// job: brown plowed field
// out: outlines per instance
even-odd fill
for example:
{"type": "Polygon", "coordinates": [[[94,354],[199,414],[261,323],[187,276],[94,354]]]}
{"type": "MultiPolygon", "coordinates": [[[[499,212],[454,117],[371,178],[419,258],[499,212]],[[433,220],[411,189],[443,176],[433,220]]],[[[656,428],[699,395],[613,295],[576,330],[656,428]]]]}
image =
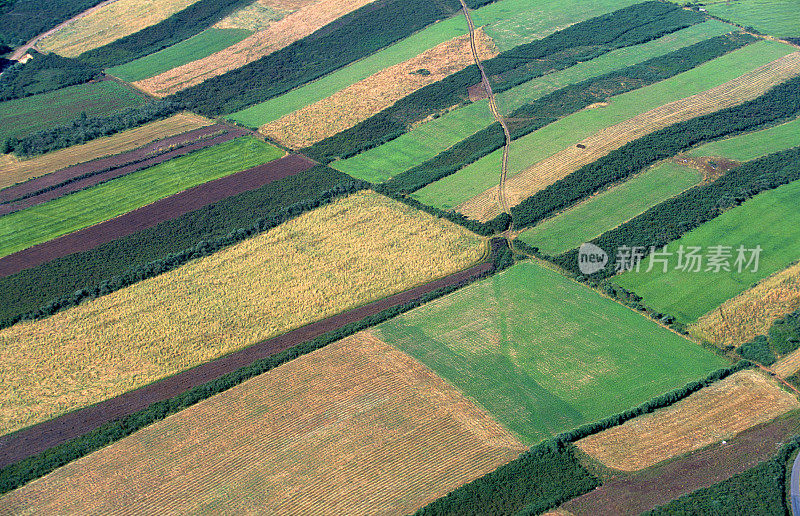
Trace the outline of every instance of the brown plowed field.
{"type": "Polygon", "coordinates": [[[191,62],[150,78],[132,83],[138,88],[153,95],[161,97],[169,95],[255,61],[309,35],[346,14],[370,3],[375,0],[315,0],[271,25],[265,29],[223,50],[205,58],[191,62]]]}
{"type": "MultiPolygon", "coordinates": [[[[582,167],[593,162],[632,141],[677,123],[735,106],[756,98],[771,88],[791,78],[800,74],[800,52],[794,52],[719,86],[680,100],[669,103],[598,132],[580,142],[584,149],[573,145],[523,171],[507,180],[505,190],[510,206],[515,206],[524,200],[582,167]]],[[[473,219],[487,221],[500,214],[501,209],[498,202],[498,187],[496,186],[460,204],[456,210],[473,219]]]]}
{"type": "Polygon", "coordinates": [[[0,277],[4,277],[66,255],[88,250],[121,237],[129,235],[234,195],[255,189],[272,182],[298,173],[314,166],[314,162],[303,156],[297,155],[290,155],[283,158],[194,187],[115,218],[57,238],[4,257],[0,258],[0,277]]]}
{"type": "Polygon", "coordinates": [[[366,333],[349,337],[291,362],[200,403],[64,467],[1,498],[0,504],[12,513],[31,511],[41,514],[73,512],[144,514],[158,507],[175,513],[364,514],[407,514],[516,458],[526,448],[489,416],[425,366],[366,333]]]}

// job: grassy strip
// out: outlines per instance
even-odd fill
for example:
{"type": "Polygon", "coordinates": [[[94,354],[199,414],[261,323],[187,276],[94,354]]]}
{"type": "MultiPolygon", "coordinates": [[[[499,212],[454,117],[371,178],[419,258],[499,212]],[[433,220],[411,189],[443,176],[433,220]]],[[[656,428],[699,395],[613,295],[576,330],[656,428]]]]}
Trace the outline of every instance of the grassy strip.
{"type": "Polygon", "coordinates": [[[90,50],[78,56],[79,60],[100,68],[117,66],[158,51],[196,35],[224,18],[229,14],[251,2],[251,0],[200,0],[160,22],[98,48],[90,50]]]}
{"type": "Polygon", "coordinates": [[[24,64],[15,64],[3,71],[0,77],[0,102],[56,90],[69,86],[85,83],[97,77],[101,73],[100,69],[73,59],[62,57],[56,54],[41,54],[31,49],[32,60],[24,64]]]}
{"type": "Polygon", "coordinates": [[[685,154],[689,156],[702,157],[722,157],[740,162],[749,161],[776,152],[788,149],[800,145],[800,117],[789,122],[722,140],[709,143],[693,149],[685,154]]]}

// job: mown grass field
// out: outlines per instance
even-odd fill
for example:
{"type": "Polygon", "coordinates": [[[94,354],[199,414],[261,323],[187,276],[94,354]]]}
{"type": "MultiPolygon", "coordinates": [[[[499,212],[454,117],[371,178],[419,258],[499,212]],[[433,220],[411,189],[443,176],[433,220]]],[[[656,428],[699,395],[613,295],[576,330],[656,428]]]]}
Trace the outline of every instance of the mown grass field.
{"type": "Polygon", "coordinates": [[[702,157],[707,156],[722,157],[741,162],[755,159],[770,154],[795,147],[800,146],[800,118],[777,126],[706,144],[685,153],[690,156],[702,157]]]}
{"type": "Polygon", "coordinates": [[[281,157],[284,151],[253,138],[244,137],[210,147],[66,196],[7,215],[0,218],[0,257],[77,230],[109,219],[189,188],[281,157]]]}
{"type": "Polygon", "coordinates": [[[3,122],[0,126],[0,141],[13,137],[20,137],[72,121],[85,112],[89,116],[104,116],[126,108],[145,104],[145,98],[126,87],[112,81],[104,81],[73,86],[42,94],[0,103],[0,118],[3,122]]]}
{"type": "Polygon", "coordinates": [[[699,272],[675,270],[677,255],[671,256],[669,270],[665,273],[657,266],[650,273],[643,271],[625,273],[615,278],[614,282],[627,289],[632,290],[644,298],[645,303],[686,323],[692,322],[749,288],[757,282],[786,267],[800,257],[800,212],[797,208],[797,200],[800,195],[800,182],[794,182],[760,194],[690,232],[668,246],[668,251],[676,253],[680,246],[701,246],[704,254],[708,246],[732,246],[731,272],[705,271],[706,263],[702,264],[703,270],[699,272]],[[749,250],[759,245],[763,249],[757,273],[749,269],[740,273],[733,266],[736,255],[735,249],[742,245],[749,250]]]}
{"type": "MultiPolygon", "coordinates": [[[[352,157],[332,164],[334,168],[364,180],[382,182],[437,155],[453,145],[491,124],[494,120],[489,110],[487,101],[479,101],[447,113],[438,118],[420,125],[396,139],[352,157]]],[[[713,21],[698,24],[647,43],[613,51],[597,58],[525,83],[495,96],[502,113],[508,113],[521,106],[565,86],[647,60],[730,31],[729,25],[713,21]]]]}
{"type": "Polygon", "coordinates": [[[196,2],[198,0],[119,0],[77,20],[39,42],[36,46],[46,52],[53,52],[68,57],[74,57],[88,50],[97,48],[157,23],[196,2]]]}
{"type": "Polygon", "coordinates": [[[521,235],[520,239],[530,245],[537,247],[546,254],[556,255],[574,248],[629,220],[653,206],[699,183],[702,179],[702,172],[669,162],[656,166],[622,184],[599,194],[555,217],[544,221],[521,235]]]}
{"type": "Polygon", "coordinates": [[[0,374],[8,388],[0,391],[0,435],[111,397],[287,331],[467,268],[480,260],[486,248],[482,240],[465,229],[369,191],[361,192],[306,214],[220,252],[37,322],[21,323],[0,332],[0,374]]]}
{"type": "Polygon", "coordinates": [[[702,389],[669,407],[638,417],[623,424],[580,440],[575,444],[583,451],[612,469],[626,471],[640,470],[676,456],[728,439],[751,427],[771,420],[791,410],[800,408],[800,403],[794,395],[780,388],[776,382],[756,370],[744,370],[702,389]]]}
{"type": "Polygon", "coordinates": [[[180,113],[166,119],[154,122],[110,136],[99,138],[85,144],[72,146],[29,159],[21,160],[12,155],[0,155],[0,189],[31,178],[40,176],[77,164],[103,157],[130,151],[157,140],[174,136],[195,129],[211,125],[211,121],[201,116],[187,113],[180,113]]]}
{"type": "MultiPolygon", "coordinates": [[[[793,48],[776,42],[762,41],[750,45],[715,59],[691,70],[652,85],[610,98],[608,106],[586,109],[557,121],[513,142],[511,147],[509,175],[513,176],[543,160],[603,130],[670,102],[682,99],[720,85],[792,52],[793,48]]],[[[442,180],[427,186],[415,194],[420,201],[444,208],[453,208],[478,195],[497,184],[502,153],[494,152],[442,180]]]]}
{"type": "Polygon", "coordinates": [[[452,490],[516,458],[525,447],[479,408],[417,361],[367,335],[359,334],[294,360],[157,423],[0,498],[0,505],[22,512],[148,512],[159,506],[178,513],[247,513],[252,511],[279,514],[409,514],[452,490]],[[87,485],[92,495],[86,499],[87,485]]]}
{"type": "Polygon", "coordinates": [[[242,40],[253,33],[252,31],[241,29],[224,29],[210,28],[188,39],[157,52],[122,65],[113,67],[106,70],[109,74],[128,82],[138,81],[161,73],[195,60],[206,57],[242,40]]]}
{"type": "Polygon", "coordinates": [[[552,435],[627,409],[663,392],[673,389],[726,364],[722,359],[628,309],[538,264],[527,262],[382,324],[374,331],[377,337],[418,359],[460,390],[530,445],[552,435]]]}
{"type": "Polygon", "coordinates": [[[704,3],[704,7],[712,14],[746,27],[752,27],[764,34],[781,37],[800,37],[800,26],[798,22],[800,18],[800,4],[792,0],[737,0],[733,2],[719,1],[704,3]]]}

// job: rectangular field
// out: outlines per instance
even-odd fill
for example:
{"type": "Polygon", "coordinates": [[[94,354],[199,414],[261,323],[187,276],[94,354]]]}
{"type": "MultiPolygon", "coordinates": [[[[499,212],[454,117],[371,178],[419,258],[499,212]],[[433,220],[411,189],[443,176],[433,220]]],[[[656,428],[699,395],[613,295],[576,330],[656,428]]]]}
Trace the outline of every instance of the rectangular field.
{"type": "Polygon", "coordinates": [[[85,113],[90,117],[108,115],[126,108],[142,105],[146,102],[145,98],[126,87],[113,81],[104,81],[73,86],[54,91],[25,98],[17,99],[0,103],[0,118],[3,122],[0,126],[0,143],[10,137],[19,137],[26,136],[40,130],[47,129],[70,122],[85,113]]]}
{"type": "Polygon", "coordinates": [[[659,264],[650,273],[643,271],[625,273],[613,279],[615,283],[642,296],[645,303],[686,323],[692,322],[749,288],[757,282],[795,262],[800,254],[800,212],[797,208],[797,200],[800,196],[800,180],[762,193],[688,233],[667,247],[668,251],[674,253],[669,259],[668,270],[665,274],[659,264]],[[704,261],[699,272],[676,270],[678,257],[677,252],[681,245],[686,251],[691,246],[700,246],[704,255],[713,246],[730,246],[732,256],[729,261],[730,272],[707,270],[708,264],[704,261]],[[747,249],[762,248],[757,271],[746,267],[740,274],[734,265],[738,254],[736,250],[741,244],[747,249]]]}
{"type": "Polygon", "coordinates": [[[624,471],[640,470],[676,456],[734,437],[738,433],[800,407],[800,403],[795,396],[779,387],[777,383],[760,371],[744,370],[713,384],[666,408],[636,418],[620,425],[577,441],[576,446],[609,468],[624,471]]]}
{"type": "Polygon", "coordinates": [[[371,192],[360,192],[313,211],[210,256],[36,322],[21,323],[0,332],[0,374],[9,388],[0,392],[0,433],[6,433],[114,396],[287,331],[467,268],[480,260],[486,248],[481,239],[465,229],[371,192]]]}
{"type": "Polygon", "coordinates": [[[703,6],[712,14],[746,27],[752,27],[764,34],[781,37],[800,37],[800,4],[793,0],[737,0],[733,2],[725,1],[718,1],[709,3],[703,6]]]}
{"type": "Polygon", "coordinates": [[[684,384],[726,364],[722,359],[591,290],[535,263],[523,262],[495,276],[379,325],[374,332],[377,337],[418,359],[460,390],[529,445],[547,437],[624,410],[684,384]]]}
{"type": "Polygon", "coordinates": [[[243,137],[201,150],[78,192],[4,216],[0,218],[0,256],[4,256],[60,236],[109,219],[197,185],[279,158],[285,152],[275,147],[250,137],[243,137]]]}
{"type": "Polygon", "coordinates": [[[800,118],[789,122],[762,130],[744,134],[700,146],[686,153],[687,156],[702,157],[721,157],[741,162],[751,160],[794,147],[800,146],[800,118]]]}
{"type": "Polygon", "coordinates": [[[568,210],[550,219],[546,220],[519,236],[522,241],[532,246],[538,247],[541,252],[554,256],[574,248],[629,220],[659,203],[701,182],[703,174],[698,171],[669,162],[656,166],[620,185],[607,190],[568,210]]]}

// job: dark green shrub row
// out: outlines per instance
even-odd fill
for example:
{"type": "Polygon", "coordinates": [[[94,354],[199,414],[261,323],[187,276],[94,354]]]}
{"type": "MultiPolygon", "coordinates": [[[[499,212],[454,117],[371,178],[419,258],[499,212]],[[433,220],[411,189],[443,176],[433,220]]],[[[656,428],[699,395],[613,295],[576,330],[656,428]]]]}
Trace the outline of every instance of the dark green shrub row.
{"type": "Polygon", "coordinates": [[[775,321],[770,328],[767,336],[759,335],[749,342],[744,344],[737,350],[743,357],[760,363],[766,366],[773,364],[778,357],[792,352],[800,348],[800,310],[797,310],[775,321]]]}
{"type": "MultiPolygon", "coordinates": [[[[495,92],[504,91],[531,79],[587,61],[614,49],[645,42],[702,21],[702,17],[671,4],[659,2],[645,2],[579,23],[539,40],[511,49],[484,63],[495,92]]],[[[467,88],[481,81],[477,67],[473,65],[438,82],[422,88],[354,127],[324,140],[303,151],[317,161],[328,162],[337,158],[346,158],[395,138],[404,133],[413,124],[439,112],[469,102],[467,88]]]]}
{"type": "Polygon", "coordinates": [[[21,45],[42,33],[94,6],[103,0],[49,0],[45,3],[40,0],[5,0],[0,2],[0,44],[15,47],[21,45]]]}
{"type": "Polygon", "coordinates": [[[85,252],[72,254],[4,278],[0,278],[0,298],[5,299],[0,309],[0,327],[7,327],[20,320],[41,318],[89,299],[105,294],[176,267],[191,259],[203,256],[269,228],[341,195],[365,187],[364,183],[356,182],[346,175],[322,165],[298,174],[229,198],[85,252]]]}
{"type": "Polygon", "coordinates": [[[636,140],[585,166],[561,180],[538,192],[512,209],[515,228],[522,228],[533,225],[614,183],[623,179],[662,159],[671,157],[699,143],[754,129],[760,126],[793,117],[800,113],[800,78],[795,78],[772,89],[758,98],[738,106],[676,124],[636,140]]]}
{"type": "Polygon", "coordinates": [[[766,366],[772,365],[777,359],[776,355],[769,345],[769,342],[766,336],[760,335],[749,342],[744,344],[738,348],[737,352],[746,359],[754,361],[766,366]]]}
{"type": "Polygon", "coordinates": [[[83,53],[77,59],[96,67],[105,68],[126,63],[150,54],[187,39],[210,27],[237,9],[249,4],[252,0],[200,0],[156,24],[102,46],[83,53]]]}
{"type": "Polygon", "coordinates": [[[52,53],[48,54],[40,54],[33,50],[29,53],[34,57],[25,64],[18,63],[11,66],[0,75],[0,101],[5,101],[51,91],[73,85],[81,84],[96,78],[101,74],[101,70],[77,60],[62,57],[52,53]]]}
{"type": "MultiPolygon", "coordinates": [[[[650,209],[644,213],[591,241],[603,249],[614,250],[621,246],[641,246],[648,251],[652,247],[659,248],[677,239],[687,232],[718,216],[727,209],[738,205],[759,193],[800,179],[800,147],[770,155],[744,164],[731,170],[719,179],[711,183],[695,187],[650,209]]],[[[554,258],[553,262],[574,273],[578,273],[577,248],[554,258]]],[[[615,274],[616,253],[610,252],[609,263],[604,270],[592,275],[594,279],[608,277],[615,274]]],[[[693,137],[694,133],[690,132],[687,136],[693,137]]]]}
{"type": "MultiPolygon", "coordinates": [[[[597,102],[603,101],[612,96],[617,95],[655,83],[691,69],[703,63],[756,41],[755,37],[745,34],[731,34],[713,38],[611,73],[565,87],[542,97],[516,110],[509,116],[512,139],[517,139],[597,102]]],[[[431,159],[394,177],[385,183],[387,187],[399,193],[411,193],[431,183],[456,172],[467,165],[502,147],[506,141],[500,124],[496,123],[462,141],[431,159]]]]}

